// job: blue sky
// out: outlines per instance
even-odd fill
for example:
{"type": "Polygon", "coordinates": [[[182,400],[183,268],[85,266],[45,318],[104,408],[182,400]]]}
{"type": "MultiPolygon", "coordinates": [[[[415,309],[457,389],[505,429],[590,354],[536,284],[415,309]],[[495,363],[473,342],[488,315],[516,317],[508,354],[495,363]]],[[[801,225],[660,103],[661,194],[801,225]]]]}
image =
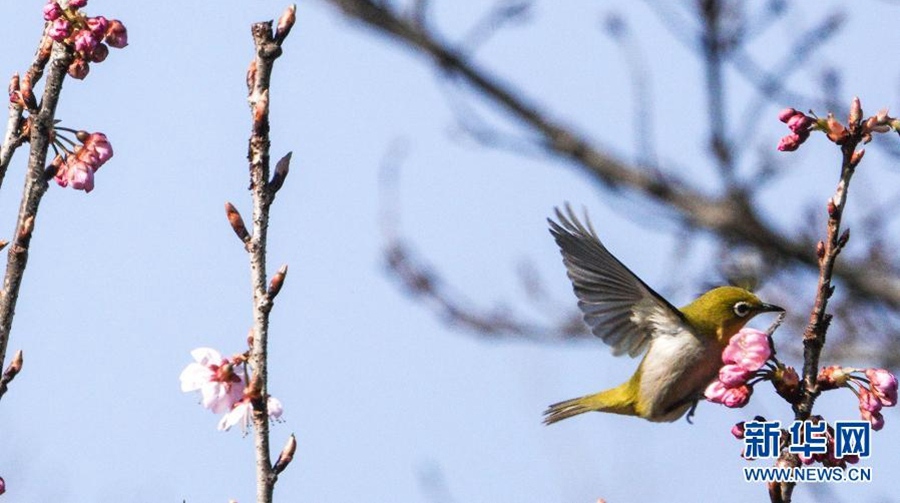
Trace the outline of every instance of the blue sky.
{"type": "MultiPolygon", "coordinates": [[[[454,283],[479,303],[505,302],[530,316],[516,276],[516,263],[533,262],[556,300],[575,302],[544,219],[563,201],[585,206],[609,248],[650,284],[666,290],[675,304],[687,303],[701,286],[687,282],[703,271],[711,248],[703,240],[678,271],[671,272],[672,226],[623,198],[608,198],[568,165],[476,147],[455,134],[454,116],[431,68],[410,53],[354,27],[321,1],[298,4],[297,24],[275,69],[271,96],[273,157],[294,151],[291,175],[273,207],[269,254],[270,271],[287,262],[291,270],[272,314],[270,390],[285,403],[285,422],[272,427],[272,444],[279,447],[292,431],[298,438],[297,456],[276,487],[277,501],[447,501],[464,502],[685,501],[727,492],[744,501],[765,499],[765,489],[741,481],[740,443],[729,436],[731,424],[758,414],[787,421],[788,410],[765,385],[742,411],[702,403],[694,423],[652,424],[631,418],[594,414],[544,428],[540,414],[547,404],[618,384],[633,371],[636,361],[613,358],[599,341],[568,346],[486,341],[448,328],[398,290],[384,269],[378,223],[378,168],[394,142],[404,141],[408,149],[399,174],[403,233],[454,283]],[[441,485],[451,498],[431,497],[441,485]]],[[[252,51],[249,24],[278,16],[287,4],[276,2],[119,2],[92,0],[86,11],[125,21],[130,47],[114,52],[82,82],[67,81],[58,112],[65,126],[106,132],[116,151],[89,194],[52,187],[41,208],[10,347],[25,350],[25,368],[0,405],[0,474],[7,480],[6,500],[18,502],[186,501],[195,503],[254,500],[252,438],[215,431],[217,417],[197,406],[197,397],[179,392],[178,375],[198,345],[239,352],[251,321],[247,257],[223,217],[225,200],[249,215],[245,154],[249,123],[244,76],[252,51]]],[[[598,28],[601,17],[615,7],[633,26],[652,65],[658,156],[700,181],[713,172],[705,157],[701,66],[640,3],[537,1],[534,22],[498,34],[477,57],[571,124],[628,160],[635,156],[629,89],[622,54],[598,28]]],[[[897,5],[887,2],[863,2],[851,13],[845,31],[823,49],[811,68],[833,63],[845,69],[844,90],[860,96],[867,111],[897,104],[897,5]]],[[[794,212],[807,200],[824,201],[834,188],[836,153],[816,138],[785,165],[787,181],[763,194],[763,202],[794,212]]],[[[797,489],[795,501],[891,501],[900,464],[892,451],[900,439],[900,417],[891,409],[873,442],[874,483],[797,489]]],[[[0,76],[25,69],[41,30],[40,1],[3,3],[0,76]]],[[[854,185],[850,206],[887,198],[897,175],[875,151],[854,185]]],[[[488,3],[435,1],[435,18],[448,38],[460,36],[488,3]]],[[[819,3],[796,12],[753,45],[754,54],[782,53],[784,36],[819,19],[819,3]]],[[[12,233],[25,157],[20,151],[6,179],[0,204],[0,235],[12,233]]],[[[818,404],[829,419],[854,419],[857,405],[849,393],[828,393],[818,404]]],[[[784,131],[774,107],[751,136],[774,147],[784,131]]],[[[812,289],[788,300],[790,309],[805,311],[812,300],[812,289]]],[[[814,72],[799,72],[791,82],[811,92],[814,72]]],[[[800,335],[781,330],[784,345],[800,335]]],[[[738,99],[751,91],[738,84],[738,99]]]]}

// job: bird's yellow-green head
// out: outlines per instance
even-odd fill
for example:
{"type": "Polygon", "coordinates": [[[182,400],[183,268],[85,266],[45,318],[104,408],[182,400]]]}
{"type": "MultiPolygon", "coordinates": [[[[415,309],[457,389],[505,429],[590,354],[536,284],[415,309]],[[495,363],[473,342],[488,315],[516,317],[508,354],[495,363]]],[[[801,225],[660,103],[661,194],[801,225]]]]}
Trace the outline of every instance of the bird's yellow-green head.
{"type": "Polygon", "coordinates": [[[762,302],[756,295],[749,291],[738,287],[726,286],[712,289],[681,309],[689,324],[702,336],[716,339],[723,346],[727,344],[730,338],[742,328],[751,319],[758,314],[766,312],[784,312],[783,308],[762,302]]]}

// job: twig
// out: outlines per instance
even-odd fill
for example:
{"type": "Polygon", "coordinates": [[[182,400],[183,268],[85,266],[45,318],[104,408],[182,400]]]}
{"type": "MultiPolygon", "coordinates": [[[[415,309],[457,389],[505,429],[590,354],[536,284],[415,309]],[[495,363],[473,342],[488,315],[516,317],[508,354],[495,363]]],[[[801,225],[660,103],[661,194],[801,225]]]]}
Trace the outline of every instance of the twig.
{"type": "MultiPolygon", "coordinates": [[[[820,356],[826,340],[826,334],[833,316],[827,312],[829,300],[832,296],[835,288],[832,284],[837,257],[849,240],[849,230],[841,231],[841,223],[848,195],[850,181],[865,151],[856,151],[865,133],[861,120],[862,113],[857,99],[852,109],[846,135],[839,143],[842,154],[841,173],[835,193],[827,202],[828,221],[825,241],[819,241],[816,247],[816,254],[819,260],[819,274],[815,300],[803,338],[803,385],[800,391],[800,399],[792,405],[796,421],[804,421],[810,418],[815,401],[820,393],[817,381],[820,356]]],[[[773,503],[790,503],[795,483],[783,482],[770,484],[770,498],[773,503]]],[[[799,458],[784,448],[777,462],[777,466],[794,467],[800,466],[799,458]]]]}
{"type": "Polygon", "coordinates": [[[289,32],[294,22],[295,7],[292,5],[286,10],[274,32],[272,21],[256,23],[251,27],[256,53],[247,75],[248,97],[252,119],[252,126],[248,149],[250,184],[253,202],[252,235],[245,242],[250,258],[251,279],[254,319],[250,363],[254,370],[254,376],[250,386],[254,391],[253,420],[256,454],[257,476],[257,503],[271,503],[278,472],[285,467],[280,465],[277,471],[272,465],[269,444],[269,432],[267,362],[267,346],[269,319],[274,297],[281,286],[285,271],[280,273],[281,279],[272,291],[267,288],[266,259],[267,232],[270,206],[287,173],[287,161],[279,164],[280,177],[270,183],[269,96],[270,79],[274,62],[282,53],[281,44],[289,32]]]}
{"type": "Polygon", "coordinates": [[[14,238],[9,248],[7,266],[2,291],[0,291],[0,361],[4,361],[20,286],[28,259],[28,249],[35,224],[35,220],[41,200],[48,187],[45,171],[47,163],[46,158],[51,139],[56,108],[64,79],[72,57],[62,44],[54,43],[42,99],[38,113],[30,116],[30,131],[29,135],[30,151],[23,193],[14,238]]]}

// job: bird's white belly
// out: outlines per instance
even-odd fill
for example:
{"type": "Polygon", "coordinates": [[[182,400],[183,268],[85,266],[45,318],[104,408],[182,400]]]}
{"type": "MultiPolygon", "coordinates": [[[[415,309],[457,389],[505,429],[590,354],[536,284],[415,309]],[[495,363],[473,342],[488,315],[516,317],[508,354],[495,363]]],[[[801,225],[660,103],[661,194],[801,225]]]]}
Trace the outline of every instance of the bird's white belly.
{"type": "Polygon", "coordinates": [[[661,334],[654,337],[641,364],[641,373],[639,402],[645,412],[645,416],[652,421],[673,421],[682,416],[710,382],[715,378],[721,365],[721,348],[711,341],[702,341],[686,330],[680,328],[669,334],[661,334]]]}

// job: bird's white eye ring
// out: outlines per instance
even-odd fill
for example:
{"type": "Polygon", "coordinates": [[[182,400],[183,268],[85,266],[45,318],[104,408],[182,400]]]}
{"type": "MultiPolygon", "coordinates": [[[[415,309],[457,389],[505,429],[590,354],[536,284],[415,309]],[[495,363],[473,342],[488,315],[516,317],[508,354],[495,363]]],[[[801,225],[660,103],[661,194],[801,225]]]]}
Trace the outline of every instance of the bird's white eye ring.
{"type": "Polygon", "coordinates": [[[735,314],[740,317],[745,317],[751,312],[751,307],[749,303],[742,301],[735,304],[733,309],[735,314]]]}

